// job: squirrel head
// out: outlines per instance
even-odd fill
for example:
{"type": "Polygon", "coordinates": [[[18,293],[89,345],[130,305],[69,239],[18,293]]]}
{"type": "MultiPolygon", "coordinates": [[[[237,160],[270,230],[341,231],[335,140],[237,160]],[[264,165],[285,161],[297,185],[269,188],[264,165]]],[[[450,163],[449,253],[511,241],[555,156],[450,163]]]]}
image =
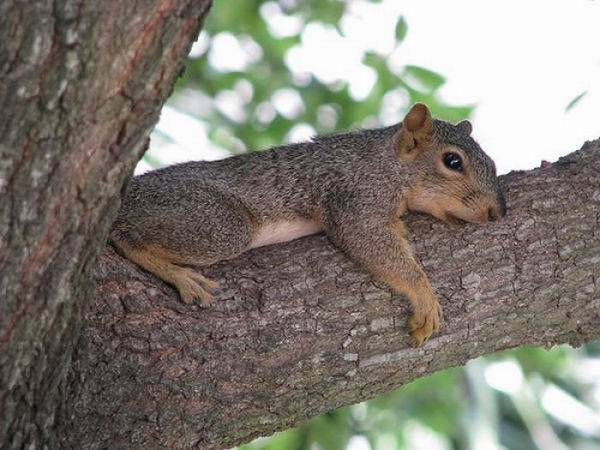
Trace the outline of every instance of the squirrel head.
{"type": "Polygon", "coordinates": [[[395,146],[398,156],[406,165],[411,167],[410,172],[414,174],[414,181],[407,196],[407,206],[409,210],[427,213],[445,222],[465,221],[475,223],[484,223],[497,220],[506,214],[505,201],[498,182],[494,163],[471,136],[472,124],[466,120],[454,125],[444,121],[432,119],[429,109],[423,104],[417,103],[409,111],[395,137],[395,146]]]}

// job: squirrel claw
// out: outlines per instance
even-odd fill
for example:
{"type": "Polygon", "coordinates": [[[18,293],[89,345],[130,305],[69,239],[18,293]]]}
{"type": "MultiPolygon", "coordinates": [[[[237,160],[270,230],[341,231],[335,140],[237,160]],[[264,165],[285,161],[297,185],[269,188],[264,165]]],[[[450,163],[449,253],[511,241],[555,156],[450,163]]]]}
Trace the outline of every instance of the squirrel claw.
{"type": "Polygon", "coordinates": [[[422,346],[434,332],[438,331],[440,327],[442,318],[442,313],[440,305],[436,303],[430,310],[418,313],[416,312],[410,317],[408,324],[411,336],[416,347],[422,346]]]}

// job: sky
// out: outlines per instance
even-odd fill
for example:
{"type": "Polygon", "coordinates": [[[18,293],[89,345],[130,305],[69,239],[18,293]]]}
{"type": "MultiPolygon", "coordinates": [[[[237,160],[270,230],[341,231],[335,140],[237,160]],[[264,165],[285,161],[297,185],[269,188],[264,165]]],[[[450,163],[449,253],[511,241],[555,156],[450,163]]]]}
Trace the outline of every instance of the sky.
{"type": "MultiPolygon", "coordinates": [[[[539,166],[542,160],[552,161],[579,148],[585,141],[600,137],[600,0],[512,0],[492,1],[470,0],[386,0],[374,4],[361,0],[348,0],[349,11],[342,21],[343,37],[333,29],[320,24],[311,24],[304,29],[301,45],[289,52],[285,61],[293,74],[311,73],[322,81],[349,80],[351,93],[356,99],[366,96],[376,75],[361,62],[363,51],[372,50],[387,55],[389,66],[419,65],[443,74],[448,80],[441,90],[441,98],[453,104],[475,104],[473,135],[496,162],[499,173],[539,166]],[[399,47],[394,45],[394,27],[402,14],[410,27],[405,40],[399,47]],[[586,93],[573,108],[566,112],[568,103],[581,93],[586,93]]],[[[158,156],[166,164],[193,159],[220,159],[229,154],[208,141],[205,124],[166,106],[156,129],[170,135],[176,142],[159,148],[156,138],[151,146],[150,155],[158,156]]],[[[224,32],[213,49],[221,56],[206,55],[217,63],[221,61],[223,71],[232,70],[261,56],[248,45],[241,45],[224,32]],[[235,61],[236,68],[227,68],[227,61],[235,61]]],[[[300,24],[278,10],[272,1],[259,11],[268,19],[273,33],[281,35],[295,31],[300,24]]],[[[390,113],[379,118],[383,126],[398,120],[397,112],[405,99],[388,99],[394,107],[390,113]]],[[[311,126],[305,124],[296,128],[288,140],[294,141],[308,139],[315,132],[311,126]]],[[[293,110],[299,99],[284,93],[279,98],[277,109],[293,110]]],[[[235,98],[225,98],[221,103],[235,114],[235,98]]],[[[205,44],[202,36],[191,51],[201,53],[205,44]]],[[[142,161],[136,172],[145,171],[150,167],[142,161]]]]}
{"type": "Polygon", "coordinates": [[[585,141],[600,137],[600,2],[589,0],[526,0],[481,1],[473,0],[443,1],[426,0],[399,2],[385,1],[385,6],[394,10],[401,6],[410,28],[401,50],[404,60],[430,68],[444,74],[448,81],[442,92],[446,101],[477,104],[473,120],[475,137],[497,163],[500,172],[516,169],[528,169],[539,165],[541,160],[554,161],[560,156],[578,149],[585,141]],[[588,92],[570,111],[564,113],[569,101],[582,92],[588,92]]]}

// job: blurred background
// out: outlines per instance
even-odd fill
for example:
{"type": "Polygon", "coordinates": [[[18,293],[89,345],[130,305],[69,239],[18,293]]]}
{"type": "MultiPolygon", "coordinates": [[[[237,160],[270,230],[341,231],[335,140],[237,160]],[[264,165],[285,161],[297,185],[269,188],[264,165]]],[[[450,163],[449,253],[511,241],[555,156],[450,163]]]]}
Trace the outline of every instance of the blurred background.
{"type": "MultiPolygon", "coordinates": [[[[600,1],[587,0],[510,0],[498,1],[462,0],[449,1],[421,0],[241,0],[229,2],[217,0],[189,57],[188,64],[152,136],[150,148],[136,169],[137,173],[178,162],[215,159],[307,139],[316,134],[389,125],[400,121],[412,102],[427,102],[436,117],[455,122],[468,117],[474,124],[474,136],[496,162],[500,173],[539,166],[542,160],[552,161],[579,148],[585,141],[600,137],[600,1]]],[[[582,450],[600,449],[600,341],[580,348],[521,349],[472,361],[465,367],[441,372],[370,401],[331,412],[294,429],[242,446],[243,450],[433,450],[460,449],[487,450],[503,449],[582,450]]]]}

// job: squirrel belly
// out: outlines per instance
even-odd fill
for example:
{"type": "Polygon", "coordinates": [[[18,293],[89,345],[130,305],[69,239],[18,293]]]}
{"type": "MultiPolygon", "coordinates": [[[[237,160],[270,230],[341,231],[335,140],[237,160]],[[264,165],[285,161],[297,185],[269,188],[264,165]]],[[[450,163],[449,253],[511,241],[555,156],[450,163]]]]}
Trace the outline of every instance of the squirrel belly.
{"type": "Polygon", "coordinates": [[[317,233],[323,231],[323,227],[317,220],[298,219],[266,224],[261,226],[255,230],[249,248],[250,249],[286,242],[317,233]]]}

